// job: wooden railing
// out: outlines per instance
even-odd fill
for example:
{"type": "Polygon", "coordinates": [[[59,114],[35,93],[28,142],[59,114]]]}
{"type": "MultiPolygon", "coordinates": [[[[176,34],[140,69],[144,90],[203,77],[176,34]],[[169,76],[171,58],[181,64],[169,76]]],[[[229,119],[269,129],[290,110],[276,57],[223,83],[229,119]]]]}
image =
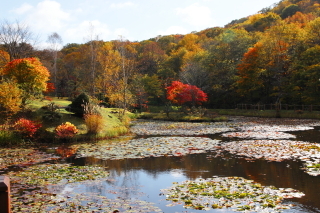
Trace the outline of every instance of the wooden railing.
{"type": "Polygon", "coordinates": [[[10,181],[9,177],[5,176],[0,176],[0,212],[3,213],[9,213],[11,212],[10,201],[10,181]]]}
{"type": "Polygon", "coordinates": [[[309,112],[316,111],[320,111],[320,105],[298,105],[280,104],[237,104],[236,108],[238,109],[245,110],[277,110],[275,109],[284,110],[290,110],[299,111],[297,110],[304,111],[311,111],[309,112]]]}

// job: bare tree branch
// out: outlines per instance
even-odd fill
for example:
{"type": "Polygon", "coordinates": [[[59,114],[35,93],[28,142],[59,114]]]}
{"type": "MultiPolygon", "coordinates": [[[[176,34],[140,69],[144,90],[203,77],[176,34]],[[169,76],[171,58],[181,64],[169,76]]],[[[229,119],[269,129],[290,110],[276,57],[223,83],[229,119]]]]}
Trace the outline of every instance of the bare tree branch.
{"type": "Polygon", "coordinates": [[[6,20],[4,20],[0,25],[0,44],[2,44],[2,48],[9,53],[10,57],[10,60],[28,57],[33,51],[33,46],[29,43],[31,42],[35,42],[35,39],[33,35],[29,29],[27,25],[19,23],[18,21],[12,24],[6,20]]]}

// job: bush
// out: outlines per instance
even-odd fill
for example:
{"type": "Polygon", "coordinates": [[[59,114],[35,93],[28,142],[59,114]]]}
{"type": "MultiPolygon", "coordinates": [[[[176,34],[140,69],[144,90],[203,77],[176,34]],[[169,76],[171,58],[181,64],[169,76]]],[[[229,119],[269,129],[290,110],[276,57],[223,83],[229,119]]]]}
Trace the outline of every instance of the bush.
{"type": "Polygon", "coordinates": [[[19,144],[23,141],[18,135],[14,134],[14,132],[4,128],[0,127],[0,145],[1,147],[15,145],[19,144]]]}
{"type": "Polygon", "coordinates": [[[103,128],[103,119],[101,115],[97,114],[87,114],[83,117],[85,117],[85,123],[87,127],[88,134],[96,134],[100,132],[103,128]]]}
{"type": "Polygon", "coordinates": [[[74,125],[69,122],[66,122],[56,127],[55,130],[56,138],[63,139],[70,139],[74,137],[78,132],[78,129],[74,125]]]}
{"type": "Polygon", "coordinates": [[[84,110],[84,105],[89,103],[90,99],[89,96],[84,93],[82,93],[72,101],[72,102],[69,106],[69,111],[75,113],[76,116],[83,117],[85,113],[84,110]]]}
{"type": "Polygon", "coordinates": [[[20,118],[13,126],[15,132],[17,132],[17,134],[23,137],[28,139],[33,138],[34,135],[37,131],[42,125],[41,124],[24,118],[20,118]]]}
{"type": "Polygon", "coordinates": [[[86,115],[90,114],[101,115],[101,112],[100,111],[101,107],[97,104],[91,102],[91,99],[90,102],[86,103],[82,105],[83,109],[83,114],[86,115]]]}
{"type": "Polygon", "coordinates": [[[59,106],[57,105],[53,102],[51,102],[51,103],[47,105],[42,107],[42,109],[47,110],[44,113],[43,117],[42,115],[43,120],[51,122],[55,121],[59,121],[61,118],[62,117],[58,111],[59,110],[59,106]]]}

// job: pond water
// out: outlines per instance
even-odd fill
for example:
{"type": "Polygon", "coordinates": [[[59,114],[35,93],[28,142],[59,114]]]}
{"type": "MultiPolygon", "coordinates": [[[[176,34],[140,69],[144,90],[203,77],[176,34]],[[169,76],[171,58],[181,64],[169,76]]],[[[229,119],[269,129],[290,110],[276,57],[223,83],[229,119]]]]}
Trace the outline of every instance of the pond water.
{"type": "MultiPolygon", "coordinates": [[[[200,178],[210,178],[214,176],[228,177],[233,176],[242,177],[262,184],[266,186],[274,186],[278,188],[292,188],[304,193],[305,197],[286,199],[282,202],[289,205],[291,208],[282,212],[320,212],[320,176],[312,176],[302,170],[303,164],[300,160],[285,160],[281,162],[276,162],[258,159],[253,161],[245,158],[223,152],[209,152],[182,156],[173,156],[151,157],[139,159],[109,160],[103,160],[92,157],[74,158],[70,158],[69,161],[77,165],[102,165],[108,167],[112,181],[106,181],[98,186],[89,186],[83,185],[74,189],[78,193],[94,192],[110,198],[116,198],[126,200],[141,200],[153,203],[164,212],[198,212],[201,210],[186,209],[181,205],[169,206],[172,202],[166,201],[166,197],[161,194],[160,190],[170,187],[173,182],[181,182],[187,180],[194,180],[200,178]]],[[[320,129],[317,125],[314,129],[299,131],[293,131],[289,133],[296,136],[296,140],[318,143],[320,139],[320,129]]],[[[220,133],[212,135],[198,135],[199,138],[204,137],[221,140],[221,143],[234,140],[240,141],[242,139],[221,137],[220,133]]],[[[218,210],[212,209],[207,212],[235,212],[224,208],[218,210]]],[[[153,136],[140,136],[140,138],[149,137],[153,136]]]]}
{"type": "MultiPolygon", "coordinates": [[[[138,121],[132,130],[138,134],[134,140],[146,140],[152,147],[152,139],[157,140],[161,137],[171,140],[173,136],[183,136],[180,141],[189,137],[194,141],[201,141],[203,145],[209,137],[212,142],[220,141],[216,151],[212,148],[204,153],[184,154],[183,150],[175,151],[175,154],[167,154],[155,157],[155,153],[143,158],[113,159],[100,157],[105,153],[98,153],[103,149],[111,149],[100,145],[104,142],[94,145],[95,149],[84,147],[84,149],[94,154],[90,156],[86,153],[66,158],[66,162],[81,166],[94,165],[106,167],[110,174],[107,180],[98,182],[68,184],[57,190],[57,194],[64,194],[68,193],[72,196],[79,194],[92,197],[91,203],[100,203],[99,197],[105,197],[115,201],[113,210],[117,209],[121,212],[163,212],[167,213],[176,212],[199,212],[200,210],[184,208],[182,204],[178,204],[167,200],[161,190],[171,187],[174,182],[182,182],[186,180],[195,180],[216,177],[240,177],[257,182],[264,186],[274,186],[278,188],[291,188],[306,194],[300,198],[283,199],[282,203],[291,207],[281,212],[320,212],[320,175],[310,175],[303,168],[305,163],[298,159],[284,159],[280,161],[264,160],[265,158],[256,159],[229,153],[223,150],[219,150],[223,145],[233,141],[240,143],[246,140],[258,141],[264,133],[268,136],[283,140],[311,142],[318,145],[320,139],[320,123],[308,120],[283,120],[251,119],[238,118],[230,122],[215,124],[210,124],[166,123],[149,123],[145,121],[138,121]],[[250,136],[245,135],[245,139],[241,138],[243,132],[250,133],[250,136]],[[236,133],[236,137],[227,134],[236,133]],[[289,135],[279,134],[283,132],[289,135]],[[252,131],[256,134],[251,135],[252,131]],[[216,134],[209,134],[211,132],[216,134]]],[[[232,208],[211,209],[206,212],[235,212],[232,208]]],[[[124,137],[121,143],[117,139],[116,143],[122,144],[132,139],[124,137]]],[[[96,209],[88,212],[107,212],[102,210],[96,209]]],[[[143,150],[139,156],[150,152],[143,150]]],[[[188,152],[198,151],[191,147],[188,152]]],[[[274,212],[272,210],[260,212],[274,212]]],[[[74,212],[82,212],[80,209],[74,212]]]]}

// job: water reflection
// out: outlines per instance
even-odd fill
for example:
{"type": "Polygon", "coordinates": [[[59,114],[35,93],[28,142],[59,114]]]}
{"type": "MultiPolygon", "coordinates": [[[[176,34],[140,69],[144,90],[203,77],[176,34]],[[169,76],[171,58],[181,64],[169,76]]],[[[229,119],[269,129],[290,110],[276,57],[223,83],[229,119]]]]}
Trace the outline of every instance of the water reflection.
{"type": "MultiPolygon", "coordinates": [[[[110,180],[104,182],[99,185],[84,185],[76,189],[79,193],[88,192],[94,192],[109,198],[120,198],[126,200],[134,199],[152,202],[165,212],[200,212],[196,210],[187,210],[180,206],[168,207],[165,197],[159,195],[161,189],[167,188],[171,186],[173,182],[180,182],[188,179],[193,180],[199,178],[210,178],[213,176],[237,176],[256,181],[266,186],[272,185],[278,188],[293,188],[305,193],[305,197],[293,199],[287,199],[283,202],[294,205],[290,210],[286,210],[283,212],[320,212],[320,200],[319,196],[320,180],[320,176],[313,176],[309,175],[302,170],[302,163],[299,161],[293,161],[273,162],[262,160],[249,161],[243,158],[225,153],[213,153],[198,154],[176,157],[153,157],[141,159],[107,160],[103,160],[90,157],[77,159],[69,158],[69,161],[77,165],[100,165],[108,168],[110,172],[110,180]]],[[[320,127],[315,127],[314,130],[291,132],[290,133],[296,135],[298,141],[314,142],[318,143],[320,139],[320,127]]],[[[213,139],[217,139],[225,141],[236,140],[233,138],[222,138],[219,133],[215,135],[205,136],[213,139]]],[[[225,209],[223,210],[212,210],[209,212],[232,212],[225,209]]]]}
{"type": "MultiPolygon", "coordinates": [[[[273,185],[279,188],[294,188],[306,194],[303,198],[286,200],[285,202],[294,204],[296,206],[284,212],[320,212],[319,192],[320,178],[309,175],[301,170],[302,164],[294,161],[274,162],[270,162],[262,160],[257,160],[253,162],[249,162],[242,158],[225,154],[222,156],[216,156],[216,153],[207,153],[205,154],[196,154],[178,157],[165,157],[138,159],[112,160],[101,160],[93,158],[72,159],[74,163],[82,165],[102,165],[108,167],[111,174],[111,177],[114,181],[104,183],[105,185],[98,192],[109,197],[112,196],[120,196],[124,199],[131,199],[135,198],[153,202],[165,212],[181,212],[185,211],[182,206],[168,207],[164,197],[159,197],[160,189],[167,188],[174,182],[179,182],[188,179],[193,180],[197,178],[209,178],[213,176],[239,176],[247,179],[251,179],[264,185],[273,185]],[[113,190],[120,194],[109,193],[113,190]]],[[[96,190],[91,188],[85,190],[96,190]]]]}
{"type": "Polygon", "coordinates": [[[296,140],[301,141],[305,141],[309,142],[318,143],[320,142],[320,126],[317,126],[313,128],[315,129],[304,131],[290,132],[295,135],[296,135],[296,140]]]}

